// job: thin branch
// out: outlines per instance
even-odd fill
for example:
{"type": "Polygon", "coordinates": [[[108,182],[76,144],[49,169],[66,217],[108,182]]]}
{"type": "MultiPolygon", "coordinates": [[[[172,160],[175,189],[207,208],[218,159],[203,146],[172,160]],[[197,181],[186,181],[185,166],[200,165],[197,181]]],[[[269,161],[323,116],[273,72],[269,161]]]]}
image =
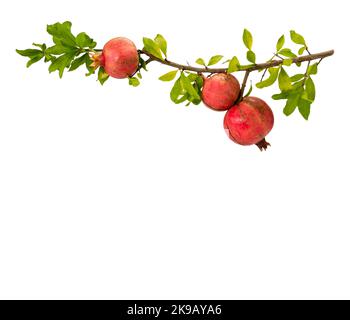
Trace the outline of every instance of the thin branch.
{"type": "MultiPolygon", "coordinates": [[[[170,66],[176,68],[180,70],[184,70],[191,71],[199,73],[226,73],[228,68],[206,68],[190,66],[184,65],[174,62],[167,60],[163,60],[159,58],[154,56],[148,52],[144,50],[139,50],[139,52],[148,56],[152,61],[156,61],[162,64],[170,66]]],[[[241,69],[237,71],[250,71],[248,72],[259,70],[263,70],[272,67],[280,66],[283,62],[283,60],[273,60],[265,63],[256,64],[249,66],[241,66],[241,69]]],[[[292,59],[294,64],[296,63],[321,59],[334,55],[334,50],[331,50],[323,52],[301,56],[292,59]]]]}
{"type": "Polygon", "coordinates": [[[244,78],[242,83],[240,92],[239,96],[237,100],[237,102],[241,101],[243,97],[245,88],[246,86],[247,80],[248,82],[249,75],[251,71],[247,70],[246,70],[244,78]]]}

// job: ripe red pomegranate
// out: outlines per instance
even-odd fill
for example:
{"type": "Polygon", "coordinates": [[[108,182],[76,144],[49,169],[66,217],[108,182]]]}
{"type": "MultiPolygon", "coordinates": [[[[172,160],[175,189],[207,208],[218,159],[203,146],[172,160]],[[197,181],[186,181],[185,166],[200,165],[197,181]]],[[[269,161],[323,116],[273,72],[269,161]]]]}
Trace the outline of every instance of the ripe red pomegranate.
{"type": "Polygon", "coordinates": [[[103,49],[102,53],[99,58],[99,64],[104,67],[106,73],[112,77],[120,79],[129,77],[135,73],[138,67],[139,62],[139,58],[136,46],[134,44],[131,40],[122,37],[118,37],[110,40],[105,45],[103,49]]]}
{"type": "Polygon", "coordinates": [[[265,137],[272,129],[274,122],[274,117],[271,108],[261,99],[254,97],[246,97],[239,103],[228,110],[224,118],[224,127],[227,134],[233,141],[241,145],[251,145],[256,144],[260,150],[266,150],[269,144],[266,142],[265,137]]]}
{"type": "Polygon", "coordinates": [[[228,109],[233,106],[239,95],[240,90],[240,86],[238,81],[233,75],[224,73],[219,73],[204,79],[204,83],[202,91],[202,98],[204,103],[209,107],[215,110],[219,111],[223,111],[228,109]]]}

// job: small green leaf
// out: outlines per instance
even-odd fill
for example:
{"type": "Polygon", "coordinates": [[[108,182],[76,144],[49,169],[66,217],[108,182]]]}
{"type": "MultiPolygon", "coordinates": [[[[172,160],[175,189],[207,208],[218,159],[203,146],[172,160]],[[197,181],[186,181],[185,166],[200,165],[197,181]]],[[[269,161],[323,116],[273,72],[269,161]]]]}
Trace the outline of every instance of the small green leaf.
{"type": "Polygon", "coordinates": [[[201,100],[201,99],[198,93],[192,85],[190,81],[185,75],[184,73],[181,73],[180,79],[183,89],[187,92],[190,97],[191,100],[189,101],[197,100],[201,100]]]}
{"type": "Polygon", "coordinates": [[[277,44],[276,45],[276,51],[280,51],[282,49],[285,42],[285,37],[283,34],[278,40],[277,44]]]}
{"type": "Polygon", "coordinates": [[[244,98],[250,96],[250,94],[251,94],[253,89],[252,82],[251,83],[250,87],[248,91],[244,96],[244,98]]]}
{"type": "Polygon", "coordinates": [[[295,110],[298,104],[300,98],[299,94],[294,94],[289,96],[285,106],[283,110],[284,114],[287,116],[291,115],[295,110]]]}
{"type": "Polygon", "coordinates": [[[294,58],[298,56],[292,52],[291,49],[287,48],[285,48],[281,50],[277,53],[279,54],[286,57],[290,58],[294,58]]]}
{"type": "Polygon", "coordinates": [[[290,33],[291,40],[295,43],[298,44],[306,46],[305,40],[304,40],[303,36],[302,36],[294,31],[295,30],[291,30],[290,33]]]}
{"type": "Polygon", "coordinates": [[[279,100],[288,99],[289,95],[289,92],[282,92],[278,94],[274,94],[272,97],[273,100],[279,100]]]}
{"type": "Polygon", "coordinates": [[[39,44],[33,43],[32,45],[40,48],[42,50],[40,51],[45,51],[46,49],[46,44],[39,44]]]}
{"type": "Polygon", "coordinates": [[[90,47],[88,48],[93,48],[96,46],[96,42],[94,42],[92,38],[91,38],[84,32],[77,34],[76,41],[77,45],[81,48],[90,47]]]}
{"type": "Polygon", "coordinates": [[[129,85],[134,86],[132,87],[137,87],[140,83],[139,79],[138,79],[135,77],[130,77],[129,80],[129,85]]]}
{"type": "Polygon", "coordinates": [[[170,93],[170,97],[173,102],[177,104],[181,103],[187,100],[187,96],[186,92],[183,87],[181,82],[181,78],[179,77],[175,82],[173,87],[170,93]]]}
{"type": "Polygon", "coordinates": [[[42,53],[38,54],[39,55],[33,57],[28,61],[26,65],[28,69],[32,64],[33,64],[41,60],[44,56],[44,55],[45,54],[42,53]]]}
{"type": "Polygon", "coordinates": [[[216,55],[212,57],[211,57],[209,61],[208,66],[214,65],[218,63],[223,57],[222,55],[216,55]]]}
{"type": "Polygon", "coordinates": [[[86,56],[89,54],[87,53],[79,57],[72,61],[72,63],[71,63],[69,71],[73,71],[80,67],[82,65],[86,62],[86,56]]]}
{"type": "Polygon", "coordinates": [[[305,82],[305,91],[307,95],[309,101],[313,102],[315,99],[316,92],[315,85],[311,77],[308,77],[306,81],[305,82]]]}
{"type": "Polygon", "coordinates": [[[52,61],[51,65],[49,67],[49,71],[50,73],[57,70],[59,71],[59,77],[62,78],[63,74],[65,68],[69,66],[75,55],[76,54],[68,53],[67,53],[62,55],[56,59],[52,61]]]}
{"type": "Polygon", "coordinates": [[[56,44],[58,45],[55,45],[46,49],[46,53],[50,55],[60,55],[66,53],[77,53],[78,51],[78,49],[74,47],[70,47],[64,46],[60,44],[56,44]]]}
{"type": "Polygon", "coordinates": [[[56,23],[52,25],[48,25],[47,28],[47,32],[54,37],[53,38],[53,39],[56,44],[61,43],[64,45],[69,46],[75,46],[76,44],[75,38],[71,32],[71,26],[72,26],[71,22],[67,21],[63,23],[56,23]]]}
{"type": "Polygon", "coordinates": [[[139,73],[138,71],[137,76],[139,79],[142,79],[142,75],[140,71],[139,73]]]}
{"type": "Polygon", "coordinates": [[[306,120],[308,120],[310,114],[311,104],[310,102],[303,100],[305,99],[300,99],[298,105],[298,109],[300,113],[304,118],[306,120]]]}
{"type": "Polygon", "coordinates": [[[202,58],[198,58],[196,61],[197,64],[201,65],[206,66],[205,62],[202,58]]]}
{"type": "Polygon", "coordinates": [[[255,64],[256,60],[256,56],[254,52],[250,50],[248,51],[247,52],[247,60],[250,62],[255,64]]]}
{"type": "Polygon", "coordinates": [[[252,48],[253,43],[253,39],[252,35],[249,30],[245,29],[244,28],[243,37],[243,41],[248,50],[251,50],[252,48]]]}
{"type": "Polygon", "coordinates": [[[288,66],[292,65],[293,61],[293,59],[284,59],[283,61],[283,65],[288,66]]]}
{"type": "Polygon", "coordinates": [[[166,58],[167,54],[167,42],[164,37],[160,34],[157,34],[157,35],[154,40],[157,45],[158,45],[160,49],[163,53],[166,58]]]}
{"type": "Polygon", "coordinates": [[[98,80],[102,86],[107,80],[108,80],[109,76],[105,71],[103,67],[100,67],[98,71],[98,80]]]}
{"type": "Polygon", "coordinates": [[[292,82],[295,82],[300,80],[304,78],[306,76],[303,74],[297,74],[291,77],[290,78],[292,82]]]}
{"type": "Polygon", "coordinates": [[[240,68],[240,64],[238,58],[235,56],[230,60],[227,72],[230,73],[232,73],[239,70],[240,68]]]}
{"type": "Polygon", "coordinates": [[[159,46],[156,42],[149,38],[145,38],[144,36],[143,40],[144,46],[144,50],[156,57],[162,60],[163,60],[163,55],[162,57],[161,51],[159,46]]]}
{"type": "Polygon", "coordinates": [[[20,50],[16,49],[16,52],[21,55],[26,57],[30,57],[31,58],[36,56],[41,53],[42,53],[42,51],[37,49],[32,49],[20,50]]]}
{"type": "Polygon", "coordinates": [[[268,71],[270,75],[269,78],[265,79],[265,80],[260,82],[256,84],[256,87],[260,89],[263,88],[273,85],[277,79],[279,71],[280,68],[278,67],[274,68],[269,68],[268,71]]]}
{"type": "Polygon", "coordinates": [[[307,75],[316,75],[318,71],[318,64],[316,63],[314,64],[313,64],[309,66],[307,71],[307,75]]]}
{"type": "Polygon", "coordinates": [[[92,62],[92,61],[89,55],[87,55],[89,54],[85,55],[85,64],[86,68],[88,71],[88,73],[86,73],[86,76],[89,76],[95,73],[95,69],[91,66],[92,62]]]}
{"type": "Polygon", "coordinates": [[[175,71],[171,71],[159,77],[159,80],[164,81],[171,81],[175,78],[178,71],[179,70],[173,70],[175,71]]]}
{"type": "Polygon", "coordinates": [[[278,79],[279,85],[280,90],[283,92],[283,91],[287,91],[291,89],[292,89],[291,79],[289,77],[287,73],[283,67],[281,67],[278,79]]]}
{"type": "Polygon", "coordinates": [[[301,55],[303,54],[306,49],[306,47],[304,46],[302,47],[298,50],[298,54],[301,55]]]}

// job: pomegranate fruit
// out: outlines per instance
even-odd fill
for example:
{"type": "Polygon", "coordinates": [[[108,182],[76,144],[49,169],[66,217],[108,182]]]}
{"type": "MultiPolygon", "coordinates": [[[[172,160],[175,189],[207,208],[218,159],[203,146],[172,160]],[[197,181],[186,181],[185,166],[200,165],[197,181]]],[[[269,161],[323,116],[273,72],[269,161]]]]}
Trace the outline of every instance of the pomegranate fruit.
{"type": "Polygon", "coordinates": [[[266,149],[269,144],[265,140],[266,135],[271,131],[274,123],[274,117],[271,108],[261,99],[254,97],[246,97],[239,103],[228,110],[224,118],[224,127],[227,134],[234,142],[243,145],[251,145],[256,144],[260,150],[266,149]]]}
{"type": "Polygon", "coordinates": [[[122,37],[118,37],[110,40],[104,46],[102,53],[99,58],[99,64],[104,67],[106,73],[112,77],[120,79],[126,78],[134,74],[138,68],[139,62],[139,58],[136,46],[131,40],[122,37]]]}
{"type": "Polygon", "coordinates": [[[220,111],[228,110],[234,104],[238,97],[240,92],[240,85],[237,79],[233,75],[224,73],[219,73],[204,79],[204,83],[202,91],[202,99],[205,105],[215,110],[220,111]]]}

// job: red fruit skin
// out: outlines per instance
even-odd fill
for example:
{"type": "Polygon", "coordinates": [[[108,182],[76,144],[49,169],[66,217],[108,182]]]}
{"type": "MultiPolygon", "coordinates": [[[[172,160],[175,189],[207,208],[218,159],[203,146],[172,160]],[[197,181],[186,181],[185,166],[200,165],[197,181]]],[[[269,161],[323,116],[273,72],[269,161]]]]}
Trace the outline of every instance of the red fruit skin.
{"type": "Polygon", "coordinates": [[[263,140],[273,127],[274,123],[274,117],[271,108],[261,99],[254,97],[246,97],[238,104],[228,110],[224,118],[224,128],[230,139],[241,145],[251,145],[256,144],[263,140]]]}
{"type": "Polygon", "coordinates": [[[205,79],[202,91],[202,99],[205,105],[212,109],[219,111],[229,110],[228,109],[233,106],[239,95],[240,91],[240,85],[238,81],[235,77],[230,74],[219,73],[205,79]]]}
{"type": "Polygon", "coordinates": [[[118,37],[110,40],[104,46],[100,60],[101,65],[103,66],[107,74],[115,78],[121,79],[126,78],[134,74],[138,67],[139,62],[139,58],[136,46],[134,44],[131,40],[122,37],[118,37]]]}

